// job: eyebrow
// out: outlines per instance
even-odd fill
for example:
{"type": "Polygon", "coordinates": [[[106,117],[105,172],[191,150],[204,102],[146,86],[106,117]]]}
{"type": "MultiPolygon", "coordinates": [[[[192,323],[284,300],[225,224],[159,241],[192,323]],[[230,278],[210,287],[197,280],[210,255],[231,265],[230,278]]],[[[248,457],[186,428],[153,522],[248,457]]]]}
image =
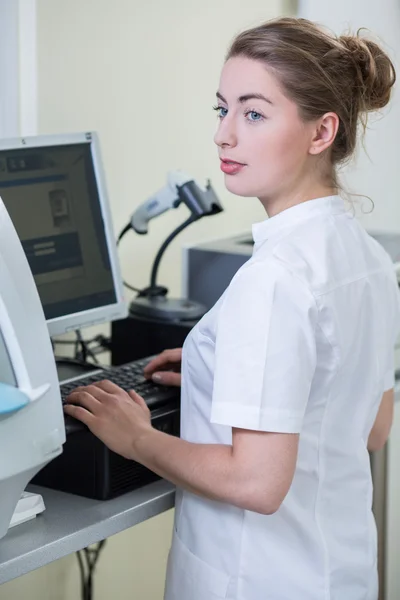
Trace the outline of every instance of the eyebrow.
{"type": "MultiPolygon", "coordinates": [[[[270,99],[259,93],[251,93],[243,95],[242,95],[238,98],[238,102],[242,104],[252,99],[257,99],[262,100],[266,102],[271,105],[273,105],[273,103],[270,99]]],[[[218,99],[219,99],[226,104],[227,104],[227,102],[220,92],[217,91],[216,95],[218,99]]]]}

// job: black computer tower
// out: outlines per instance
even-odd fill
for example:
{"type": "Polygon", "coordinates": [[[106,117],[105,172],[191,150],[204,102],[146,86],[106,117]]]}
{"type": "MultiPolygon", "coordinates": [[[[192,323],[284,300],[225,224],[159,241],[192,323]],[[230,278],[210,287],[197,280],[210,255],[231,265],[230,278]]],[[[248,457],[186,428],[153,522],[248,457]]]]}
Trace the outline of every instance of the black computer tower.
{"type": "MultiPolygon", "coordinates": [[[[43,468],[34,478],[31,483],[42,486],[99,500],[107,500],[138,488],[159,479],[157,475],[137,462],[128,460],[111,451],[83,425],[68,436],[61,455],[56,458],[43,468]]],[[[179,437],[180,427],[179,393],[176,389],[171,389],[171,400],[162,406],[152,411],[152,423],[155,428],[179,437]]]]}
{"type": "Polygon", "coordinates": [[[126,318],[112,322],[111,331],[111,347],[112,365],[120,365],[149,356],[156,355],[166,349],[173,348],[182,347],[186,337],[197,321],[164,321],[138,316],[131,315],[126,318]]]}

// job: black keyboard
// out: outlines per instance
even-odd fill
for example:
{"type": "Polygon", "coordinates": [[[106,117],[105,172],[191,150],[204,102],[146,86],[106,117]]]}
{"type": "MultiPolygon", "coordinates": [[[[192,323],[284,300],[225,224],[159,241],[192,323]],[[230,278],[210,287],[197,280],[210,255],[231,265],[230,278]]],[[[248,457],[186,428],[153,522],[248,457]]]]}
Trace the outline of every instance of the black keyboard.
{"type": "MultiPolygon", "coordinates": [[[[111,381],[126,391],[135,390],[139,395],[143,397],[150,409],[156,408],[177,397],[178,390],[174,388],[162,386],[156,384],[150,380],[146,380],[143,375],[143,370],[145,366],[151,359],[150,357],[123,365],[114,367],[99,369],[94,368],[93,372],[62,384],[60,386],[61,397],[63,402],[72,391],[79,386],[86,386],[106,379],[111,381]]],[[[66,430],[68,434],[76,429],[77,421],[68,416],[65,417],[66,430]]]]}

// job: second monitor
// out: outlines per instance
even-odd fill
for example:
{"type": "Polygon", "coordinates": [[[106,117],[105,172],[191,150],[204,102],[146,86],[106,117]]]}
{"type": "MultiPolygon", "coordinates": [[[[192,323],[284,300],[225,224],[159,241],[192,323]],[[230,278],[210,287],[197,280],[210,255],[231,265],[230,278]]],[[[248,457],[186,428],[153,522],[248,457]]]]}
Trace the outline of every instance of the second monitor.
{"type": "Polygon", "coordinates": [[[23,246],[36,282],[49,330],[50,335],[56,335],[91,325],[123,318],[128,314],[123,298],[122,283],[116,252],[116,248],[97,136],[93,133],[58,136],[39,136],[0,141],[0,194],[23,246]]]}

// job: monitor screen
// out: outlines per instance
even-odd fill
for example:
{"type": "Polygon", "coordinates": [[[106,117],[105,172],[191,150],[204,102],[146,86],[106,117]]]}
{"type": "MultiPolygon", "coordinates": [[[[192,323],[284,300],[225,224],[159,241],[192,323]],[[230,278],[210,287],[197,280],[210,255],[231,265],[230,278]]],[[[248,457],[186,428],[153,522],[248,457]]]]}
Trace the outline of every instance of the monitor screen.
{"type": "Polygon", "coordinates": [[[0,195],[11,218],[22,244],[36,283],[46,319],[52,334],[59,333],[94,323],[125,316],[125,306],[122,307],[121,279],[115,254],[115,244],[104,189],[93,149],[93,137],[86,135],[75,143],[70,139],[63,143],[51,143],[51,136],[47,138],[48,142],[38,146],[34,138],[25,138],[25,146],[4,148],[4,140],[0,145],[0,195]]]}

